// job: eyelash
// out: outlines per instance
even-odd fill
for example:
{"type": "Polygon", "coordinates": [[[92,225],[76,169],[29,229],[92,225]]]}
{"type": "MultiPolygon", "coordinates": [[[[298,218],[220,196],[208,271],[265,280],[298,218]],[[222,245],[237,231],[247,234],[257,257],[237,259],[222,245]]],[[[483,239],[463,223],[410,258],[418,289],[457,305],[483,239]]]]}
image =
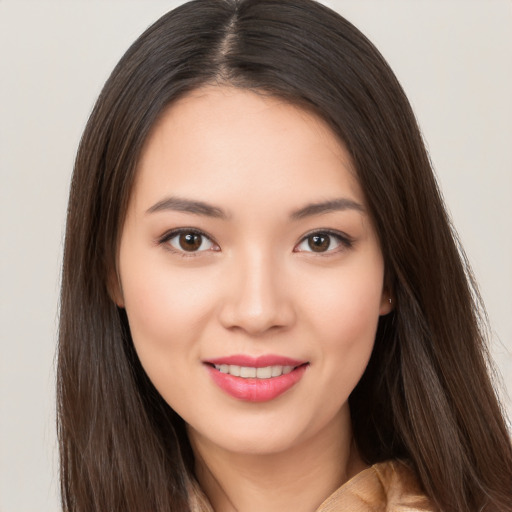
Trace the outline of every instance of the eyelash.
{"type": "MultiPolygon", "coordinates": [[[[177,237],[181,235],[197,235],[203,238],[201,245],[204,243],[204,240],[208,240],[212,245],[218,248],[218,244],[213,240],[213,238],[207,235],[203,232],[194,228],[179,228],[165,233],[162,237],[158,239],[158,244],[164,246],[168,250],[182,257],[195,257],[206,250],[198,251],[188,251],[180,249],[174,247],[169,243],[172,239],[177,237]]],[[[220,249],[214,249],[217,251],[220,249]]]]}
{"type": "MultiPolygon", "coordinates": [[[[346,234],[341,232],[329,229],[319,229],[308,233],[302,237],[298,244],[294,248],[293,252],[310,253],[322,256],[328,256],[353,247],[354,240],[346,234]],[[326,251],[302,250],[296,249],[313,236],[326,236],[334,239],[339,243],[341,247],[337,247],[333,249],[327,249],[326,251]]],[[[169,242],[173,239],[181,235],[196,235],[202,237],[201,246],[206,239],[215,247],[214,252],[221,250],[213,238],[204,233],[204,232],[194,228],[180,228],[168,232],[158,239],[158,244],[165,246],[166,249],[182,257],[193,257],[212,249],[188,251],[174,247],[169,242]]],[[[329,246],[332,244],[329,241],[329,246]]]]}
{"type": "MultiPolygon", "coordinates": [[[[330,256],[346,249],[352,249],[355,240],[343,232],[329,229],[318,229],[306,234],[294,248],[294,252],[307,252],[325,257],[330,256]],[[295,249],[314,236],[326,236],[335,239],[340,245],[340,247],[317,252],[312,250],[310,251],[303,251],[295,249]]],[[[328,245],[332,245],[330,241],[328,245]]]]}

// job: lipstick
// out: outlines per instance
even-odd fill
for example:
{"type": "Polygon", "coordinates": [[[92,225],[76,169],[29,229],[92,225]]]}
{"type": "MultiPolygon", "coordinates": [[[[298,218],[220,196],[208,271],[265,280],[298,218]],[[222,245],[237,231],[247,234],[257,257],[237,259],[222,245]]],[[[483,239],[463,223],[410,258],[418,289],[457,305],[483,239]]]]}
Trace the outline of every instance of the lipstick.
{"type": "Polygon", "coordinates": [[[212,379],[224,392],[237,399],[253,402],[263,402],[272,400],[287,391],[300,381],[308,365],[308,362],[275,355],[266,355],[255,357],[244,355],[234,355],[203,361],[212,379]]]}

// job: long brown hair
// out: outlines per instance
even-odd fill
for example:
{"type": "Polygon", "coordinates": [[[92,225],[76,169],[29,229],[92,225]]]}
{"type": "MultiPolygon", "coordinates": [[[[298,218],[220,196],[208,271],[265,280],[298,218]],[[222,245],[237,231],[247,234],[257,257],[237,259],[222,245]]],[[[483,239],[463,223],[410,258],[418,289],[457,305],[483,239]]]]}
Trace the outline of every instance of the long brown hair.
{"type": "Polygon", "coordinates": [[[443,511],[512,511],[512,449],[505,423],[488,375],[488,363],[481,317],[482,306],[466,261],[448,220],[414,116],[400,85],[379,52],[355,27],[331,10],[311,0],[195,0],[163,16],[132,45],[109,77],[90,117],[77,154],[70,193],[62,281],[58,366],[58,432],[60,441],[62,498],[64,511],[189,511],[190,484],[193,480],[193,458],[182,421],[158,394],[146,375],[134,351],[126,315],[109,297],[109,281],[115,273],[117,244],[141,149],[151,127],[168,104],[201,85],[219,83],[260,91],[311,109],[326,120],[351,153],[384,256],[388,283],[396,303],[393,313],[380,319],[373,355],[362,379],[350,397],[354,436],[366,463],[403,458],[414,468],[428,497],[443,511]]]}

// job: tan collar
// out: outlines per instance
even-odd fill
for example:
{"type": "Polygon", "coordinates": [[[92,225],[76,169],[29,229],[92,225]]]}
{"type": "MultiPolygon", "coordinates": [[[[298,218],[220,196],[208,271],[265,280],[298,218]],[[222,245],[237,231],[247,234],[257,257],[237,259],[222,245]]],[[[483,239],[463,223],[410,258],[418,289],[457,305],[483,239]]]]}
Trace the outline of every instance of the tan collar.
{"type": "MultiPolygon", "coordinates": [[[[412,470],[403,463],[395,460],[377,464],[359,473],[343,485],[323,502],[315,512],[383,512],[387,511],[400,512],[431,512],[435,510],[423,493],[412,470]]],[[[192,512],[214,512],[206,497],[196,482],[192,484],[190,495],[190,504],[192,512]]]]}
{"type": "Polygon", "coordinates": [[[386,511],[429,512],[434,510],[430,503],[421,490],[414,474],[405,464],[397,461],[390,461],[375,465],[359,473],[343,485],[322,503],[316,512],[340,512],[344,511],[357,512],[382,512],[386,511]]]}

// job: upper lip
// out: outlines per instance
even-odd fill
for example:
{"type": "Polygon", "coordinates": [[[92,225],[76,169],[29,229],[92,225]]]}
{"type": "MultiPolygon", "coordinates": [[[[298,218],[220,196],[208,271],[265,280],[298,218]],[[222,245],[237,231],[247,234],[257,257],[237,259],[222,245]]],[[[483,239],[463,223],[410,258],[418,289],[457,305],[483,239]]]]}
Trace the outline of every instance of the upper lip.
{"type": "Polygon", "coordinates": [[[205,360],[202,362],[214,365],[221,365],[223,364],[247,367],[261,368],[271,366],[291,366],[296,367],[306,363],[307,361],[295,359],[283,356],[270,354],[255,357],[253,356],[238,354],[228,356],[205,360]]]}

